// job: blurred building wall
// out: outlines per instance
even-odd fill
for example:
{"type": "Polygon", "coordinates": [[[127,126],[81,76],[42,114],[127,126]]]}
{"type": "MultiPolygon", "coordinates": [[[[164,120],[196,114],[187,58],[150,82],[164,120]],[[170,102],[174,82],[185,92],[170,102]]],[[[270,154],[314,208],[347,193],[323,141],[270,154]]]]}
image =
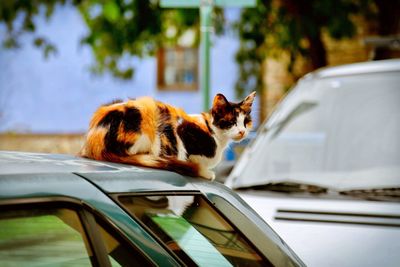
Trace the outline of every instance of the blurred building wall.
{"type": "MultiPolygon", "coordinates": [[[[88,70],[92,62],[92,56],[89,48],[81,46],[79,42],[87,29],[79,13],[71,6],[57,7],[53,15],[48,22],[44,18],[38,18],[35,36],[44,36],[54,43],[58,50],[56,55],[44,60],[43,53],[32,45],[33,37],[26,33],[21,40],[22,48],[15,50],[0,50],[0,132],[33,133],[82,133],[86,131],[91,116],[98,106],[114,99],[124,99],[147,95],[182,108],[189,113],[198,113],[202,111],[202,96],[200,91],[191,92],[165,91],[161,92],[157,88],[157,63],[155,58],[151,57],[142,59],[134,58],[123,59],[134,63],[135,71],[134,78],[129,81],[116,80],[108,74],[101,77],[94,77],[88,70]]],[[[213,36],[211,55],[211,97],[217,93],[223,93],[230,99],[234,100],[234,85],[237,75],[237,68],[234,57],[238,44],[238,40],[231,32],[227,32],[224,36],[213,36]]],[[[232,20],[239,16],[239,9],[231,9],[226,12],[227,21],[232,20]]],[[[5,34],[5,29],[0,27],[0,34],[5,34]]]]}
{"type": "MultiPolygon", "coordinates": [[[[42,52],[33,46],[33,35],[24,34],[21,39],[22,48],[15,50],[5,50],[0,47],[0,150],[14,150],[76,154],[79,150],[91,116],[97,107],[114,99],[124,99],[147,95],[182,108],[189,113],[202,113],[202,96],[199,90],[194,92],[162,91],[157,90],[157,63],[155,58],[126,58],[127,61],[133,62],[135,69],[134,79],[127,81],[119,81],[107,74],[101,77],[95,77],[88,70],[93,60],[90,49],[79,44],[87,29],[79,13],[72,6],[57,7],[49,21],[44,18],[36,18],[36,36],[44,36],[57,46],[58,53],[45,60],[42,52]]],[[[237,68],[234,57],[239,44],[233,33],[228,31],[224,36],[213,36],[211,54],[211,97],[217,93],[223,93],[231,100],[235,100],[234,85],[237,75],[237,68]]],[[[235,20],[239,15],[240,9],[227,9],[225,14],[228,21],[235,20]]],[[[5,34],[5,28],[0,25],[0,35],[5,34]]]]}

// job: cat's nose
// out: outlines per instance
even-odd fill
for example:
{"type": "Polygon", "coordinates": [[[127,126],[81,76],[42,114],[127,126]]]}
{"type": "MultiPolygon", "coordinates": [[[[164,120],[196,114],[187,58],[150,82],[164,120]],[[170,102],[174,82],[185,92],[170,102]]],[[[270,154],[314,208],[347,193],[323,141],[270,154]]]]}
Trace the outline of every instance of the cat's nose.
{"type": "Polygon", "coordinates": [[[239,134],[240,136],[244,136],[245,131],[244,133],[244,131],[239,131],[239,134]]]}

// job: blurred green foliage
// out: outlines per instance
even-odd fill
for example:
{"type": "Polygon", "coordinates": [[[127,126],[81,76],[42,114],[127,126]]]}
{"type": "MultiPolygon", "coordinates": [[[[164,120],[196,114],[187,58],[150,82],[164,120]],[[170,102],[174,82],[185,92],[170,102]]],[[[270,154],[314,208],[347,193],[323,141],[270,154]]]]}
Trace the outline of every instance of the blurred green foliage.
{"type": "Polygon", "coordinates": [[[375,21],[378,26],[378,35],[399,34],[400,0],[258,0],[256,8],[244,9],[241,14],[240,21],[235,25],[240,37],[240,47],[236,55],[236,60],[239,65],[239,77],[236,84],[236,91],[239,97],[255,90],[259,91],[263,90],[262,75],[262,68],[264,60],[267,56],[276,56],[277,52],[286,51],[289,55],[288,71],[292,73],[295,60],[299,55],[309,60],[313,70],[327,65],[327,58],[325,46],[322,40],[321,32],[325,31],[334,39],[351,38],[356,32],[356,28],[351,18],[357,14],[363,16],[368,20],[375,21]]]}
{"type": "Polygon", "coordinates": [[[257,8],[243,10],[240,21],[236,25],[240,38],[240,49],[235,57],[240,67],[240,77],[237,82],[236,87],[237,93],[241,96],[248,92],[255,90],[259,91],[263,89],[261,70],[265,56],[274,56],[277,51],[286,51],[290,56],[288,70],[291,72],[295,58],[299,55],[310,58],[315,69],[326,65],[326,53],[321,38],[321,31],[326,28],[331,37],[338,39],[352,36],[355,32],[355,27],[349,16],[358,12],[360,7],[354,1],[342,0],[282,0],[278,1],[268,0],[257,0],[257,8]]]}

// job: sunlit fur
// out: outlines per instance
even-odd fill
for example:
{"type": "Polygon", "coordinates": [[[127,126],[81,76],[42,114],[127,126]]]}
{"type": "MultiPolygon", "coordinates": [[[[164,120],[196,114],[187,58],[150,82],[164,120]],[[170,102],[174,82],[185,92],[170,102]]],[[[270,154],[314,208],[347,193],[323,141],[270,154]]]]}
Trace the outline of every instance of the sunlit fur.
{"type": "Polygon", "coordinates": [[[181,109],[155,100],[149,97],[145,97],[129,100],[125,102],[117,101],[101,106],[94,114],[91,120],[85,143],[80,152],[81,156],[94,159],[171,170],[185,175],[198,176],[211,180],[215,178],[215,174],[210,170],[220,162],[225,148],[230,140],[239,141],[246,137],[250,130],[252,125],[250,114],[255,91],[239,103],[228,102],[222,94],[216,94],[211,111],[195,115],[188,115],[181,109]]]}

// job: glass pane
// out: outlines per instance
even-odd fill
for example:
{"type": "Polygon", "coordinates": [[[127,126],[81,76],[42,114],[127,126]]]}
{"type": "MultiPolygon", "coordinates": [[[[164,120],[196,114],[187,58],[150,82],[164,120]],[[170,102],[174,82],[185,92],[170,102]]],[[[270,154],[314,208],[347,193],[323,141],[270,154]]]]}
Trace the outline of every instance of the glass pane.
{"type": "Polygon", "coordinates": [[[164,74],[164,78],[166,86],[167,85],[175,84],[176,82],[176,69],[172,66],[167,66],[165,69],[164,74]]]}
{"type": "Polygon", "coordinates": [[[122,266],[127,267],[141,266],[142,267],[153,266],[140,252],[135,250],[125,242],[115,237],[118,235],[113,234],[109,227],[108,227],[100,221],[98,221],[99,230],[103,238],[108,255],[109,259],[111,263],[111,266],[116,267],[122,266]]]}
{"type": "Polygon", "coordinates": [[[175,55],[175,51],[171,49],[167,49],[169,50],[165,50],[165,58],[167,65],[170,65],[175,63],[176,62],[175,55]]]}
{"type": "Polygon", "coordinates": [[[194,83],[194,74],[192,70],[186,70],[184,71],[184,75],[183,79],[185,84],[190,84],[194,83]]]}
{"type": "Polygon", "coordinates": [[[267,125],[268,130],[258,137],[252,151],[252,160],[248,162],[239,177],[245,184],[261,184],[276,180],[289,179],[313,184],[320,183],[329,187],[338,188],[354,187],[359,188],[372,188],[393,182],[400,179],[400,126],[400,107],[399,72],[383,73],[337,77],[307,81],[300,83],[295,91],[287,97],[284,103],[274,115],[273,120],[267,125]]]}
{"type": "Polygon", "coordinates": [[[228,222],[211,206],[199,195],[190,196],[144,196],[120,197],[119,199],[124,207],[128,209],[132,215],[141,221],[187,264],[195,264],[199,266],[267,266],[270,264],[264,260],[232,225],[228,222]]]}
{"type": "Polygon", "coordinates": [[[163,84],[161,85],[167,86],[172,89],[174,89],[174,87],[182,89],[187,88],[193,88],[197,81],[197,66],[198,62],[197,55],[197,49],[180,48],[178,49],[166,49],[164,55],[164,63],[161,72],[163,84]]]}
{"type": "Polygon", "coordinates": [[[90,255],[92,255],[83,238],[83,230],[79,219],[77,215],[74,211],[67,209],[61,209],[43,210],[36,209],[32,210],[8,211],[2,211],[0,215],[0,266],[6,267],[7,266],[91,266],[90,255]]]}
{"type": "Polygon", "coordinates": [[[190,67],[194,66],[196,61],[196,57],[195,50],[193,49],[188,49],[184,51],[184,57],[185,65],[190,67]]]}

